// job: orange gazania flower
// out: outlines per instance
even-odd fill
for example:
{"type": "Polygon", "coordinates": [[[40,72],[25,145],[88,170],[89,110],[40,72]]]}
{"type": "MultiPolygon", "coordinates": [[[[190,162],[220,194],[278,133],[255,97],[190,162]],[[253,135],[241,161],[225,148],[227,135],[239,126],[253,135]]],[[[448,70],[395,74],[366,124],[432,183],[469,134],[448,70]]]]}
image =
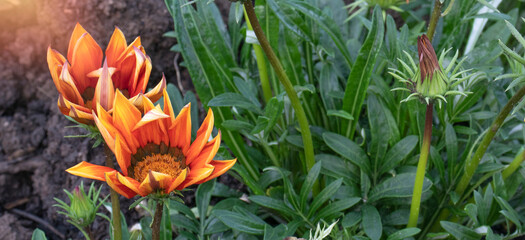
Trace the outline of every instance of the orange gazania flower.
{"type": "MultiPolygon", "coordinates": [[[[141,45],[140,37],[136,38],[131,44],[127,45],[125,37],[120,29],[116,27],[105,52],[106,59],[102,68],[103,55],[102,50],[93,38],[78,22],[71,36],[67,55],[67,59],[56,50],[48,48],[47,59],[50,71],[54,82],[59,93],[58,106],[60,110],[64,115],[72,117],[79,122],[93,124],[93,118],[92,111],[96,111],[96,107],[99,102],[108,112],[112,107],[113,100],[115,95],[115,89],[119,89],[126,97],[136,101],[134,97],[146,90],[152,66],[150,58],[145,53],[144,49],[141,45]]],[[[144,95],[156,102],[162,95],[162,90],[166,84],[164,76],[160,83],[152,90],[144,95]]]]}
{"type": "Polygon", "coordinates": [[[214,119],[211,108],[198,131],[195,140],[191,144],[191,129],[190,104],[184,107],[176,117],[168,95],[164,89],[164,109],[154,105],[151,100],[141,95],[141,107],[139,108],[127,100],[123,94],[117,91],[114,102],[113,114],[111,115],[98,104],[98,115],[93,116],[96,124],[110,149],[114,152],[121,172],[108,167],[82,162],[66,171],[74,175],[108,182],[109,186],[122,195],[129,198],[139,195],[144,196],[154,193],[161,193],[168,194],[175,190],[180,190],[194,184],[200,184],[223,174],[235,164],[236,159],[220,161],[212,160],[218,150],[221,140],[220,130],[216,137],[208,141],[212,132],[214,119]]]}

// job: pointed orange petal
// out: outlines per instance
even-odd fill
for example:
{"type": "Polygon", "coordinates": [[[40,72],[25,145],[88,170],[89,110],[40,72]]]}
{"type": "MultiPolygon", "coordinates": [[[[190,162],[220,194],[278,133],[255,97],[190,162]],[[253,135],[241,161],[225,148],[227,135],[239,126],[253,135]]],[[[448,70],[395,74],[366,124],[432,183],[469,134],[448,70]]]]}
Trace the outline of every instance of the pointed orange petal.
{"type": "Polygon", "coordinates": [[[87,33],[87,32],[77,21],[77,23],[70,38],[67,57],[70,61],[73,57],[73,51],[77,42],[81,36],[85,33],[87,33]]]}
{"type": "Polygon", "coordinates": [[[209,167],[200,168],[196,169],[190,169],[190,172],[186,178],[183,183],[176,187],[177,190],[181,190],[198,182],[206,178],[212,174],[214,170],[214,167],[210,165],[209,167]]]}
{"type": "Polygon", "coordinates": [[[56,87],[59,92],[61,91],[59,81],[60,72],[62,71],[62,66],[66,61],[66,59],[57,51],[48,46],[47,55],[47,59],[48,65],[51,75],[56,87]]]}
{"type": "Polygon", "coordinates": [[[97,105],[97,110],[98,114],[92,113],[93,119],[98,129],[105,141],[107,145],[111,150],[113,152],[115,152],[115,139],[117,131],[115,127],[112,124],[111,116],[99,105],[97,105]]]}
{"type": "Polygon", "coordinates": [[[123,174],[127,176],[128,174],[128,168],[130,164],[131,158],[131,153],[127,146],[124,145],[126,144],[122,139],[122,138],[120,134],[116,134],[115,145],[115,151],[114,151],[118,165],[119,165],[123,174]]]}
{"type": "Polygon", "coordinates": [[[133,129],[133,131],[149,123],[154,121],[158,121],[160,119],[169,118],[169,115],[167,115],[161,110],[157,108],[153,108],[144,115],[141,120],[137,123],[133,129]]]}
{"type": "Polygon", "coordinates": [[[102,50],[91,36],[89,33],[84,33],[78,40],[73,50],[73,54],[71,59],[69,59],[71,63],[71,74],[75,79],[76,82],[79,87],[80,92],[83,92],[86,87],[96,87],[96,79],[92,80],[87,77],[87,74],[95,70],[99,69],[102,63],[102,50]]]}
{"type": "Polygon", "coordinates": [[[87,76],[89,73],[99,68],[100,68],[102,62],[103,54],[101,49],[92,37],[88,33],[84,33],[78,40],[73,50],[72,57],[70,60],[71,64],[71,72],[76,82],[80,92],[82,92],[88,87],[96,87],[96,80],[90,80],[87,76]]]}
{"type": "Polygon", "coordinates": [[[139,110],[131,103],[128,100],[120,91],[116,91],[115,101],[113,107],[113,122],[115,127],[120,130],[120,132],[123,136],[127,143],[130,150],[135,149],[139,147],[137,139],[134,138],[131,132],[135,125],[139,122],[141,118],[141,114],[139,110]]]}
{"type": "Polygon", "coordinates": [[[82,162],[66,170],[66,172],[77,176],[103,181],[105,181],[105,176],[104,178],[105,173],[109,172],[113,172],[117,170],[108,167],[96,165],[83,161],[82,162]]]}
{"type": "Polygon", "coordinates": [[[90,125],[93,125],[93,118],[92,114],[88,113],[89,110],[88,110],[81,106],[80,105],[78,109],[77,106],[79,105],[71,104],[70,107],[69,116],[74,118],[78,122],[90,125]]]}
{"type": "Polygon", "coordinates": [[[186,153],[189,148],[191,140],[191,115],[190,110],[191,104],[189,103],[184,107],[183,107],[174,122],[171,126],[169,130],[170,144],[171,147],[177,147],[183,150],[183,152],[187,157],[186,153]]]}
{"type": "Polygon", "coordinates": [[[210,164],[213,166],[214,166],[214,170],[212,174],[204,179],[200,181],[199,181],[195,184],[200,184],[204,182],[208,181],[219,176],[223,174],[231,168],[236,163],[236,159],[232,159],[234,160],[212,160],[210,164]]]}
{"type": "Polygon", "coordinates": [[[152,89],[144,95],[147,97],[153,102],[157,102],[163,95],[163,92],[166,87],[166,80],[164,74],[163,75],[161,81],[158,83],[156,87],[152,89]]]}
{"type": "Polygon", "coordinates": [[[115,27],[115,29],[106,49],[106,57],[108,62],[108,66],[114,67],[118,67],[116,64],[116,62],[125,51],[127,47],[127,45],[125,37],[122,31],[117,27],[115,27]]]}
{"type": "Polygon", "coordinates": [[[174,180],[165,193],[166,194],[168,194],[175,190],[186,178],[187,176],[187,168],[185,169],[183,169],[177,178],[174,180]]]}
{"type": "Polygon", "coordinates": [[[172,184],[174,180],[170,175],[153,171],[150,170],[147,176],[140,185],[140,189],[143,194],[147,195],[151,193],[156,190],[164,190],[169,189],[170,185],[172,184]]]}
{"type": "MultiPolygon", "coordinates": [[[[138,48],[134,47],[133,46],[134,50],[135,60],[135,64],[133,74],[131,79],[130,80],[130,88],[129,88],[131,96],[135,95],[139,93],[144,93],[146,89],[141,87],[143,86],[141,85],[139,86],[140,79],[139,78],[141,71],[143,67],[147,66],[147,58],[138,48]]],[[[150,65],[151,67],[151,62],[150,65]]]]}
{"type": "Polygon", "coordinates": [[[110,70],[109,72],[107,61],[104,62],[100,77],[98,79],[97,84],[95,89],[94,100],[94,104],[100,104],[104,109],[108,111],[113,108],[113,104],[115,96],[115,91],[111,77],[110,70]]]}
{"type": "Polygon", "coordinates": [[[190,165],[191,169],[195,168],[199,168],[203,167],[211,161],[216,154],[220,146],[221,140],[221,132],[219,131],[218,135],[211,141],[207,143],[206,144],[198,156],[194,159],[187,159],[186,163],[191,163],[190,165]]]}
{"type": "Polygon", "coordinates": [[[140,186],[140,182],[134,179],[123,175],[119,173],[117,173],[117,175],[118,181],[136,193],[137,193],[142,196],[146,196],[142,194],[141,195],[140,186]]]}
{"type": "Polygon", "coordinates": [[[118,171],[113,171],[115,172],[107,173],[105,175],[107,184],[114,190],[118,193],[129,199],[137,195],[137,193],[119,181],[118,176],[117,177],[118,171]]]}
{"type": "MultiPolygon", "coordinates": [[[[191,145],[189,149],[187,154],[185,154],[187,159],[191,160],[198,156],[205,145],[207,143],[213,129],[214,119],[213,113],[211,109],[211,107],[208,111],[207,117],[204,120],[201,126],[197,132],[197,136],[193,143],[191,145]]],[[[188,164],[192,162],[187,162],[187,164],[188,164]]]]}
{"type": "Polygon", "coordinates": [[[72,76],[73,75],[70,75],[67,62],[63,65],[61,73],[59,77],[59,81],[58,83],[60,86],[59,92],[67,99],[71,102],[76,103],[74,104],[84,105],[84,102],[80,93],[72,76]]]}

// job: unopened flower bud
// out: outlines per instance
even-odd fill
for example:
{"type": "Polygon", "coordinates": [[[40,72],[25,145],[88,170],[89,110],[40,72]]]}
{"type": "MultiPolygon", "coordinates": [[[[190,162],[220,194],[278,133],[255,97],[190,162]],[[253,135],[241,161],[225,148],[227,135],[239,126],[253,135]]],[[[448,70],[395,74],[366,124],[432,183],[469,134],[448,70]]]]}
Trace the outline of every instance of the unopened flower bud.
{"type": "Polygon", "coordinates": [[[413,77],[416,79],[412,80],[417,83],[416,86],[416,91],[420,93],[423,97],[427,97],[432,99],[438,96],[442,96],[446,93],[447,89],[447,80],[440,65],[439,64],[437,56],[432,45],[430,41],[426,35],[421,35],[423,36],[418,37],[418,47],[419,69],[418,73],[413,77]]]}
{"type": "Polygon", "coordinates": [[[90,199],[88,197],[84,191],[83,187],[79,188],[78,185],[73,192],[73,198],[71,198],[71,206],[72,220],[76,223],[83,227],[87,226],[93,222],[96,214],[97,207],[95,203],[90,199]]]}

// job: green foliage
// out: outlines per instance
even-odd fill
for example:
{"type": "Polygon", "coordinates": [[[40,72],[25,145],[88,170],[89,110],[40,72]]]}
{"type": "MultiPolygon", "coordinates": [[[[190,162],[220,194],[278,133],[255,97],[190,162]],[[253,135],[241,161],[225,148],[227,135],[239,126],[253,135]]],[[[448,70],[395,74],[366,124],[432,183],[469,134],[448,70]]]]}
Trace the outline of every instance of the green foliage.
{"type": "MultiPolygon", "coordinates": [[[[409,96],[407,92],[390,91],[405,86],[389,74],[414,76],[413,65],[417,67],[416,38],[426,31],[426,21],[432,9],[431,1],[415,0],[406,5],[396,0],[392,6],[398,13],[393,16],[377,7],[367,5],[362,1],[346,8],[343,0],[256,0],[255,7],[261,26],[291,81],[305,111],[314,142],[316,163],[307,174],[301,134],[290,100],[267,61],[256,48],[257,44],[243,18],[241,2],[232,3],[227,23],[223,21],[214,1],[198,0],[190,4],[183,0],[165,0],[174,21],[174,31],[168,34],[179,42],[171,49],[182,54],[196,91],[202,104],[213,109],[216,115],[216,126],[222,130],[225,145],[221,146],[221,153],[231,154],[239,159],[232,175],[247,186],[246,196],[239,201],[239,193],[231,194],[219,183],[199,185],[196,198],[197,207],[193,210],[177,202],[170,202],[171,221],[178,239],[281,239],[288,236],[306,237],[321,225],[335,223],[326,239],[419,239],[447,237],[459,239],[508,239],[523,235],[523,187],[525,173],[519,163],[503,177],[502,171],[508,169],[524,142],[523,118],[525,101],[521,102],[505,120],[476,170],[464,193],[455,193],[459,180],[465,173],[469,161],[500,111],[525,81],[523,22],[517,21],[524,4],[517,1],[505,1],[493,12],[479,13],[486,1],[445,1],[444,9],[454,2],[449,11],[438,23],[433,45],[437,53],[450,51],[457,54],[442,54],[439,60],[447,77],[459,79],[453,87],[470,95],[444,95],[444,105],[435,107],[429,162],[423,184],[423,193],[418,228],[406,228],[425,118],[425,107],[418,102],[399,103],[409,96]],[[488,20],[478,33],[469,34],[476,19],[488,20]],[[210,196],[222,197],[214,206],[210,205],[210,196]],[[312,191],[317,181],[321,183],[319,193],[312,191]],[[452,218],[440,214],[448,211],[452,218]]],[[[168,85],[173,106],[182,107],[184,103],[181,93],[173,86],[168,85]]]]}

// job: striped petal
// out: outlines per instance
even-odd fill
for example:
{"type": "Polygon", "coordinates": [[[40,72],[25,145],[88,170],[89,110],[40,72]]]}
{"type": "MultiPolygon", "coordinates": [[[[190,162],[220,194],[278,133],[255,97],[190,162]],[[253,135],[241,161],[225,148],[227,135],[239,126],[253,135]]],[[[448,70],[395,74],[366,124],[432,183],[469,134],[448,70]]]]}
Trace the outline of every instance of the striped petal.
{"type": "Polygon", "coordinates": [[[119,181],[118,176],[117,177],[118,171],[113,171],[115,172],[110,172],[105,174],[106,181],[109,186],[118,193],[129,199],[137,195],[137,193],[119,181]]]}
{"type": "Polygon", "coordinates": [[[111,77],[111,74],[108,68],[107,61],[104,61],[100,77],[98,79],[97,84],[95,89],[94,100],[94,104],[100,104],[105,110],[109,110],[113,108],[113,104],[115,96],[115,91],[111,77]]]}
{"type": "Polygon", "coordinates": [[[221,140],[221,134],[219,130],[219,134],[211,141],[207,143],[200,153],[195,159],[189,161],[191,162],[190,167],[192,169],[197,168],[201,168],[210,163],[210,162],[216,154],[220,146],[221,140]]]}
{"type": "Polygon", "coordinates": [[[109,148],[114,152],[115,152],[115,137],[117,133],[118,130],[113,126],[111,115],[104,110],[100,105],[97,105],[97,113],[96,115],[94,111],[92,114],[93,118],[96,125],[109,148]]]}
{"type": "Polygon", "coordinates": [[[101,49],[92,37],[88,33],[84,33],[78,40],[73,48],[72,57],[69,59],[71,64],[71,73],[80,92],[82,92],[88,87],[96,87],[96,79],[90,80],[87,76],[87,74],[101,67],[102,62],[103,54],[101,49]]]}
{"type": "Polygon", "coordinates": [[[223,174],[229,170],[236,163],[236,159],[232,159],[234,160],[211,160],[210,165],[214,166],[214,170],[212,174],[205,178],[197,182],[196,184],[200,184],[204,182],[206,182],[223,174]]]}
{"type": "Polygon", "coordinates": [[[177,187],[176,188],[177,190],[181,190],[198,182],[204,179],[205,179],[213,173],[214,169],[211,165],[210,167],[201,168],[197,169],[190,169],[190,172],[184,182],[177,187]]]}
{"type": "Polygon", "coordinates": [[[116,128],[119,129],[124,138],[125,139],[130,150],[135,149],[139,147],[138,140],[134,138],[131,132],[135,125],[139,122],[141,118],[141,114],[139,110],[131,103],[127,99],[120,91],[117,91],[115,98],[114,106],[113,111],[113,123],[116,128]]]}
{"type": "Polygon", "coordinates": [[[190,164],[193,159],[200,154],[201,151],[205,145],[208,141],[212,131],[213,130],[214,118],[211,108],[208,111],[207,117],[204,120],[202,124],[197,132],[197,136],[193,143],[191,145],[186,155],[187,159],[187,164],[190,164]]]}
{"type": "Polygon", "coordinates": [[[61,91],[60,88],[59,79],[60,73],[62,70],[62,66],[66,61],[65,57],[63,56],[57,51],[48,46],[47,55],[47,59],[48,65],[51,75],[56,87],[59,92],[61,91]]]}
{"type": "Polygon", "coordinates": [[[166,191],[165,194],[168,194],[175,190],[186,178],[187,176],[188,168],[184,168],[179,175],[172,183],[166,191]]]}
{"type": "Polygon", "coordinates": [[[170,176],[170,175],[153,171],[150,170],[150,171],[147,176],[140,185],[140,190],[141,190],[143,194],[147,195],[157,190],[165,190],[169,188],[173,182],[174,179],[170,176]]]}
{"type": "Polygon", "coordinates": [[[123,175],[119,173],[117,173],[117,177],[118,181],[136,193],[142,196],[146,196],[142,194],[141,195],[140,186],[140,182],[139,182],[134,179],[123,175]]]}
{"type": "Polygon", "coordinates": [[[122,139],[121,134],[116,134],[114,153],[118,164],[121,169],[122,173],[127,176],[128,174],[128,167],[130,166],[131,156],[131,152],[125,144],[127,144],[122,139]]]}
{"type": "Polygon", "coordinates": [[[103,181],[105,181],[105,173],[114,172],[117,170],[107,167],[93,164],[83,161],[82,162],[66,170],[69,173],[77,176],[103,181]]]}
{"type": "Polygon", "coordinates": [[[183,150],[183,153],[186,153],[189,148],[191,140],[191,114],[190,110],[191,104],[189,103],[184,107],[183,107],[169,130],[170,146],[173,147],[177,147],[183,150]]]}
{"type": "Polygon", "coordinates": [[[75,84],[73,77],[70,73],[69,71],[67,62],[63,65],[61,73],[59,77],[59,83],[58,81],[59,87],[57,87],[57,89],[63,96],[71,102],[81,105],[84,105],[84,102],[80,93],[75,84]]]}
{"type": "MultiPolygon", "coordinates": [[[[155,87],[145,94],[145,96],[149,98],[152,102],[156,102],[163,96],[163,92],[166,87],[166,80],[164,74],[163,75],[161,79],[161,80],[155,87]]],[[[147,85],[147,82],[146,83],[147,85]]]]}
{"type": "Polygon", "coordinates": [[[77,23],[70,38],[67,57],[70,61],[73,57],[73,50],[77,42],[83,34],[87,33],[87,32],[77,21],[77,23]]]}
{"type": "Polygon", "coordinates": [[[109,66],[113,67],[117,67],[116,64],[117,61],[125,51],[127,47],[127,43],[124,35],[122,31],[117,27],[115,27],[115,29],[112,35],[105,52],[106,54],[106,58],[109,66]]]}

